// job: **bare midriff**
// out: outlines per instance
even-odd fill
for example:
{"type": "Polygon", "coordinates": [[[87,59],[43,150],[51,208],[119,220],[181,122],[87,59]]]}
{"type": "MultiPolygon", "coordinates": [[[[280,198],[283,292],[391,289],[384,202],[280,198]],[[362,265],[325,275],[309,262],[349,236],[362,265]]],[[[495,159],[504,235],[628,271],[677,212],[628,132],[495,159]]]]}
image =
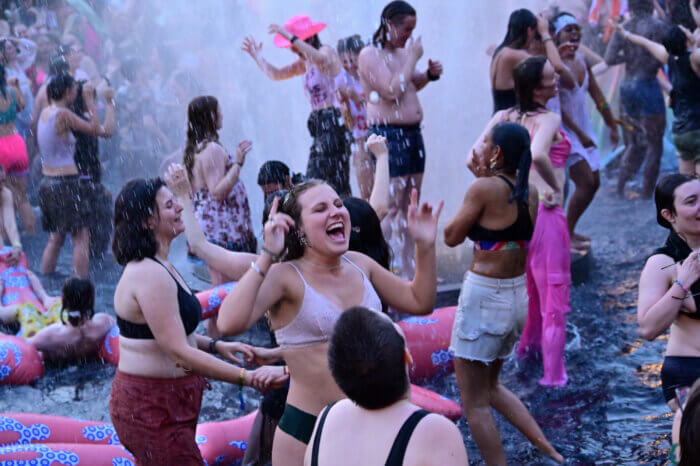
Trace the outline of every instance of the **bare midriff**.
{"type": "Polygon", "coordinates": [[[525,270],[527,255],[527,250],[516,250],[494,251],[475,250],[470,271],[479,275],[492,278],[505,279],[514,278],[524,274],[525,270]]]}
{"type": "MultiPolygon", "coordinates": [[[[167,355],[154,339],[134,339],[121,336],[119,338],[119,370],[129,374],[147,377],[162,378],[174,378],[183,377],[190,374],[184,368],[178,367],[174,361],[167,355]]],[[[187,337],[188,343],[191,347],[196,348],[195,332],[187,337]]]]}
{"type": "Polygon", "coordinates": [[[666,356],[700,357],[700,320],[691,318],[680,314],[676,320],[670,327],[670,335],[666,350],[666,356]]]}

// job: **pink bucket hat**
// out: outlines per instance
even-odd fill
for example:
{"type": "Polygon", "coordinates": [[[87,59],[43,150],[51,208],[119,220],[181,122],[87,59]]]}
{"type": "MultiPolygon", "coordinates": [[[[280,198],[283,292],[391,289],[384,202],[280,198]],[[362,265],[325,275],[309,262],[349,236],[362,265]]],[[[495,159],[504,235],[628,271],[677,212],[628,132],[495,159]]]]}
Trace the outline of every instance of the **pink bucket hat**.
{"type": "MultiPolygon", "coordinates": [[[[288,20],[284,25],[284,28],[291,34],[297,37],[301,40],[307,39],[315,35],[326,27],[326,23],[315,23],[306,15],[297,15],[288,20]]],[[[275,46],[283,48],[288,48],[292,46],[291,42],[286,39],[279,34],[276,34],[273,41],[275,46]]]]}

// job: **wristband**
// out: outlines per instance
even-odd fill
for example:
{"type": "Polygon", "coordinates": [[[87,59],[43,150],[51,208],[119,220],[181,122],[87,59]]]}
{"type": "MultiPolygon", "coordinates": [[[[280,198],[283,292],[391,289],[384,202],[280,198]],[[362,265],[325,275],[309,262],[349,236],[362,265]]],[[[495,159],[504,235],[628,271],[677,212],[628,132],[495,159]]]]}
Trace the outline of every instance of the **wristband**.
{"type": "Polygon", "coordinates": [[[601,112],[606,110],[610,110],[611,108],[608,102],[603,102],[603,103],[598,105],[598,108],[601,112]]]}
{"type": "Polygon", "coordinates": [[[209,353],[213,354],[217,354],[217,351],[215,347],[216,343],[222,339],[220,338],[211,338],[209,344],[209,353]]]}
{"type": "Polygon", "coordinates": [[[287,365],[286,364],[283,368],[283,374],[285,375],[289,375],[290,373],[287,365]]]}
{"type": "Polygon", "coordinates": [[[295,40],[298,40],[298,37],[296,35],[292,35],[292,36],[289,41],[290,41],[291,44],[293,44],[295,40]]]}
{"type": "Polygon", "coordinates": [[[550,36],[545,37],[547,38],[542,38],[542,41],[543,43],[549,41],[553,41],[553,38],[550,36]]]}
{"type": "Polygon", "coordinates": [[[432,74],[430,69],[428,69],[426,73],[427,79],[430,81],[436,81],[440,79],[440,75],[436,76],[432,74]]]}
{"type": "Polygon", "coordinates": [[[685,286],[680,280],[676,279],[674,279],[673,282],[674,283],[680,286],[686,294],[690,294],[690,290],[687,288],[685,286]]]}
{"type": "Polygon", "coordinates": [[[264,278],[265,277],[265,273],[259,268],[257,264],[253,261],[252,263],[251,261],[251,268],[259,274],[260,274],[260,276],[264,278]]]}

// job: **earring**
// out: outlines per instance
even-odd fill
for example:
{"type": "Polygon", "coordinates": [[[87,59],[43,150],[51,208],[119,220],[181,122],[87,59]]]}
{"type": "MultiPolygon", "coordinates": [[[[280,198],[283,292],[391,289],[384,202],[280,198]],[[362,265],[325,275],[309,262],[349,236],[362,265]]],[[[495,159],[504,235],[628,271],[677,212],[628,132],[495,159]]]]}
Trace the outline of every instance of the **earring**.
{"type": "Polygon", "coordinates": [[[492,159],[490,162],[489,168],[492,170],[494,170],[496,167],[497,163],[496,159],[492,159]]]}
{"type": "Polygon", "coordinates": [[[300,242],[305,245],[306,243],[306,238],[302,236],[300,239],[300,242]]]}

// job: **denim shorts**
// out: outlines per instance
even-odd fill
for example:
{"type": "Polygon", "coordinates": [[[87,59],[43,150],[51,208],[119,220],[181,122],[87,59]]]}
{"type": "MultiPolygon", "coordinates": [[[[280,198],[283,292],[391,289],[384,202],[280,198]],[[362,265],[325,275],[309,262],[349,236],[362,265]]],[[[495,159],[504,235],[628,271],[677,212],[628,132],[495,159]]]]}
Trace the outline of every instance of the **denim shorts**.
{"type": "MultiPolygon", "coordinates": [[[[369,134],[376,134],[386,138],[389,152],[389,169],[391,178],[417,174],[422,174],[425,170],[425,149],[420,124],[412,125],[374,125],[369,128],[369,134]]],[[[377,160],[372,156],[373,161],[377,160]]]]}
{"type": "Polygon", "coordinates": [[[476,274],[469,271],[465,277],[460,294],[451,338],[450,349],[454,356],[464,359],[489,363],[497,359],[504,359],[510,356],[524,328],[528,311],[528,299],[525,275],[510,279],[495,279],[476,274]]]}

